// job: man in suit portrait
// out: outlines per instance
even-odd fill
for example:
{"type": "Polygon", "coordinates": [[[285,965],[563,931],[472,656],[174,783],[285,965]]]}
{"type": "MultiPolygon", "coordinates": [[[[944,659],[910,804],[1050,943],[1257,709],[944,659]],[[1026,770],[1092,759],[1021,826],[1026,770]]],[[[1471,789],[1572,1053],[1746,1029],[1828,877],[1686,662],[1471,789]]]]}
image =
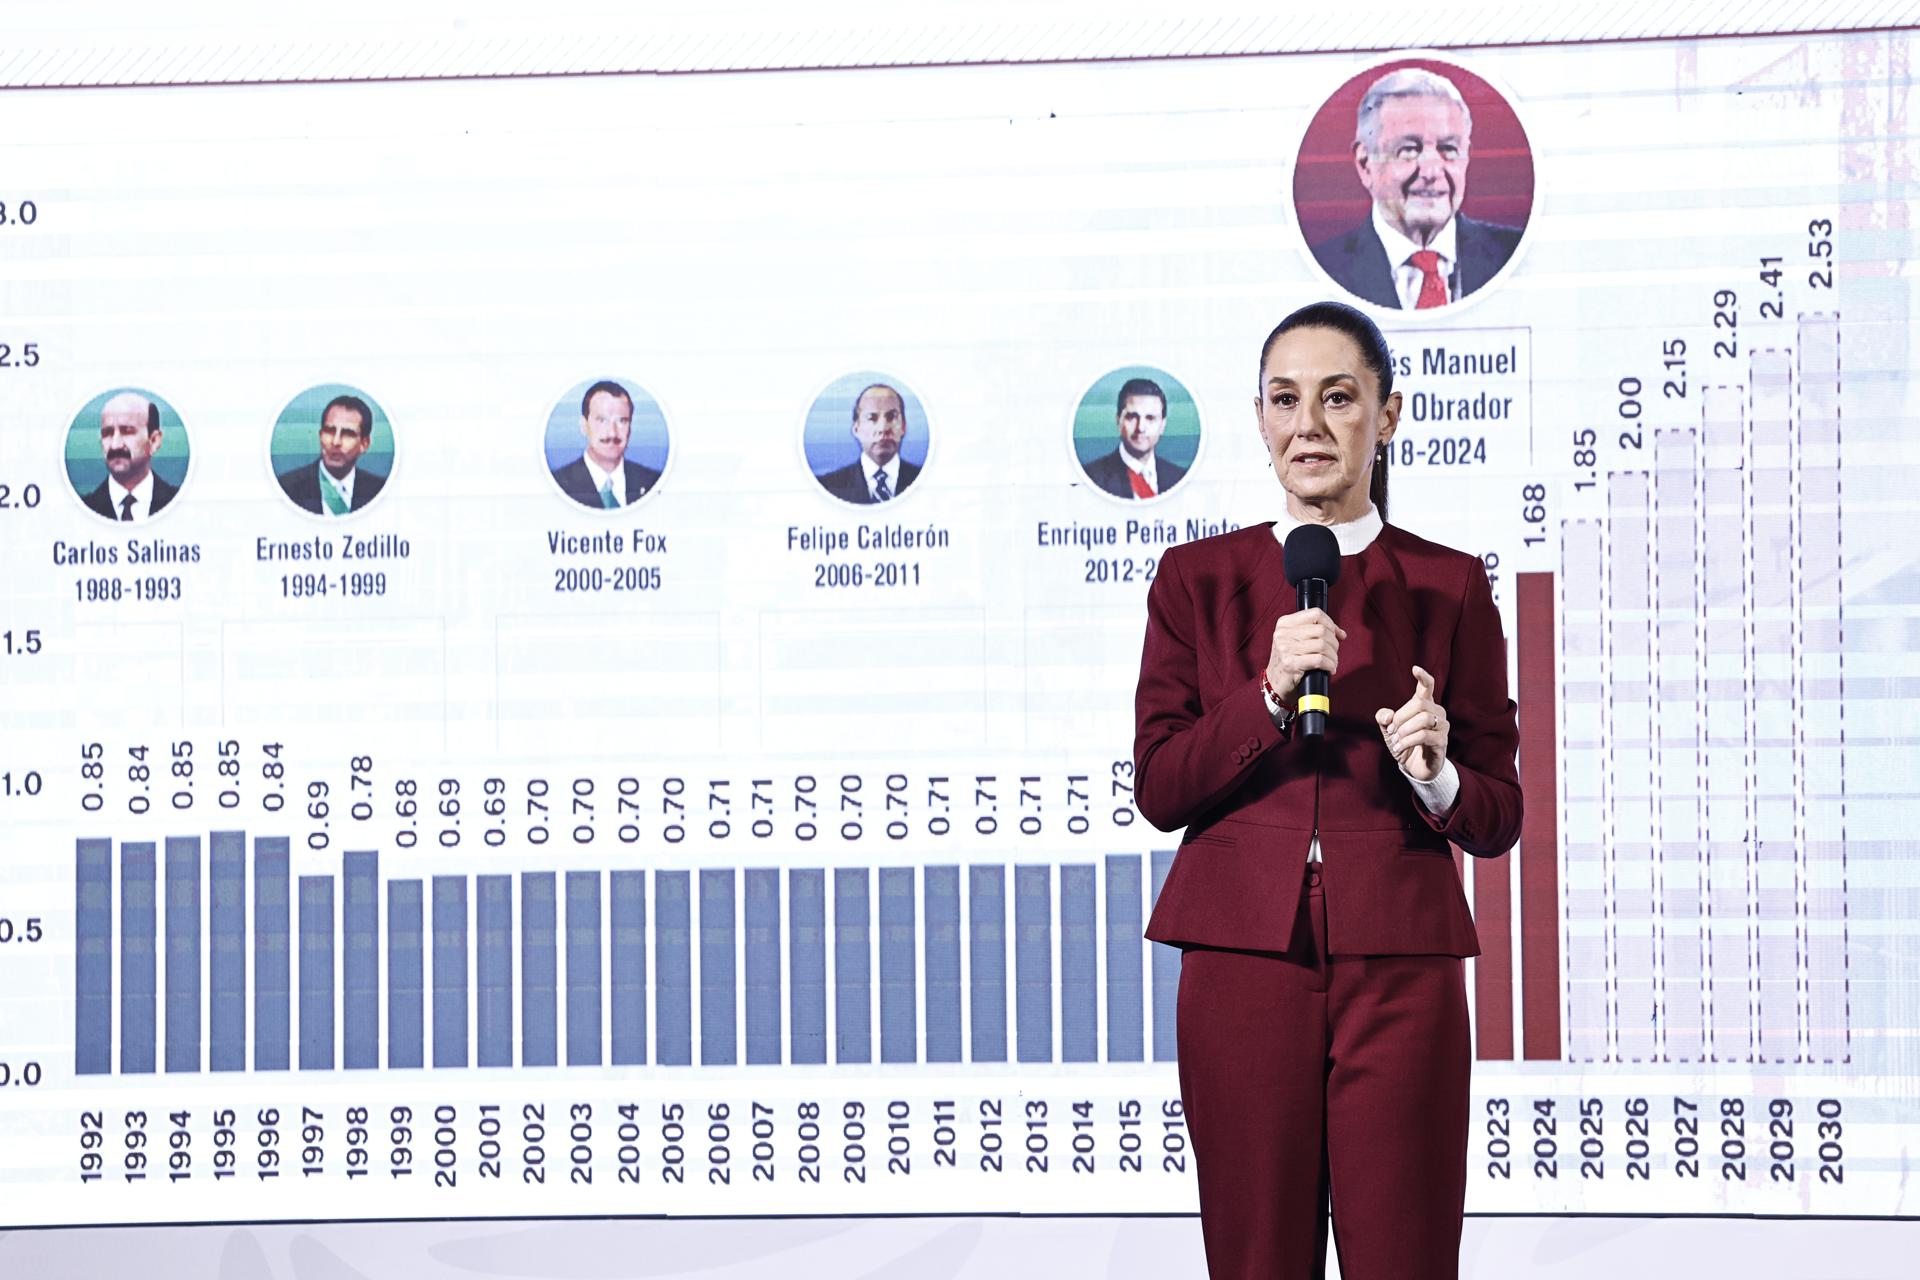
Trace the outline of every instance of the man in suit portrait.
{"type": "Polygon", "coordinates": [[[359,467],[360,459],[373,442],[372,410],[362,398],[346,393],[331,399],[323,409],[318,432],[319,458],[276,476],[289,500],[310,513],[340,516],[365,509],[382,490],[387,477],[359,467]]]}
{"type": "Polygon", "coordinates": [[[82,497],[86,506],[97,514],[116,521],[135,522],[159,513],[177,493],[177,487],[152,471],[152,460],[163,439],[158,406],[139,392],[123,391],[111,397],[102,407],[100,433],[103,457],[109,475],[94,489],[82,497]]]}
{"type": "Polygon", "coordinates": [[[1160,385],[1147,378],[1131,378],[1122,385],[1117,397],[1118,448],[1082,464],[1087,477],[1102,490],[1117,497],[1144,500],[1168,491],[1183,478],[1186,469],[1171,461],[1157,456],[1157,447],[1166,425],[1166,397],[1160,385]]]}
{"type": "Polygon", "coordinates": [[[918,475],[921,468],[901,457],[900,450],[908,430],[903,396],[896,389],[885,384],[872,384],[861,390],[853,405],[852,434],[861,447],[861,456],[851,464],[815,477],[828,492],[844,501],[857,504],[884,503],[904,491],[918,475]]]}
{"type": "Polygon", "coordinates": [[[630,393],[617,382],[602,379],[588,388],[581,401],[581,432],[587,444],[581,457],[552,471],[553,478],[567,495],[586,507],[612,510],[634,503],[659,481],[661,472],[629,460],[625,456],[631,436],[634,407],[630,393]]]}
{"type": "Polygon", "coordinates": [[[1472,120],[1466,103],[1451,80],[1424,68],[1406,67],[1385,74],[1367,90],[1360,102],[1352,151],[1357,176],[1372,198],[1371,217],[1352,229],[1312,247],[1313,254],[1330,276],[1349,292],[1379,306],[1413,310],[1443,306],[1463,298],[1490,281],[1506,263],[1519,243],[1521,230],[1468,218],[1458,212],[1466,194],[1472,120]]]}

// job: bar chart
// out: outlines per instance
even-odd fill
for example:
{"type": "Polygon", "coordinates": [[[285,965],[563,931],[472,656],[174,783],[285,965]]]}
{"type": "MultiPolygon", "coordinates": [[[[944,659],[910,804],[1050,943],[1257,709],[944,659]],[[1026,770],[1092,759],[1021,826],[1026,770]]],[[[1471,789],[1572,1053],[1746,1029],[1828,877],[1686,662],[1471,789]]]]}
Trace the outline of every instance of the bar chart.
{"type": "Polygon", "coordinates": [[[1178,952],[1141,939],[1146,910],[1171,864],[1171,851],[1083,862],[856,867],[627,868],[382,878],[378,852],[345,851],[339,875],[290,875],[288,838],[221,831],[149,842],[76,841],[75,1071],[77,1075],[363,1069],[919,1063],[1131,1064],[1173,1061],[1178,952]]]}
{"type": "Polygon", "coordinates": [[[1564,828],[1567,1053],[1571,1060],[1844,1064],[1850,1057],[1846,689],[1839,317],[1800,315],[1793,345],[1750,350],[1745,383],[1703,386],[1699,426],[1653,430],[1647,468],[1607,475],[1604,518],[1567,520],[1562,531],[1560,704],[1561,818],[1564,828]]]}
{"type": "MultiPolygon", "coordinates": [[[[1188,1214],[1198,1205],[1174,1032],[1183,957],[1142,934],[1184,836],[1153,829],[1136,804],[1135,703],[1148,601],[1181,543],[1258,534],[1292,507],[1245,409],[1261,337],[1297,304],[1347,296],[1378,323],[1392,355],[1391,525],[1479,560],[1502,624],[1525,816],[1515,849],[1456,861],[1480,948],[1463,970],[1472,1032],[1469,1213],[1909,1216],[1920,1041],[1916,747],[1920,745],[1920,489],[1908,34],[1496,49],[1474,56],[1524,132],[1536,198],[1506,268],[1445,307],[1402,309],[1342,292],[1282,194],[1305,162],[1349,185],[1347,141],[1314,160],[1329,88],[1367,69],[1271,58],[816,72],[753,100],[732,77],[610,77],[153,90],[134,134],[94,89],[40,94],[46,131],[12,140],[0,267],[16,315],[0,483],[0,1225],[477,1217],[1188,1214]],[[314,513],[280,482],[279,445],[320,446],[300,404],[326,378],[375,406],[384,485],[346,513],[314,513]],[[899,393],[917,473],[883,505],[845,501],[813,461],[824,440],[854,462],[859,434],[824,391],[858,370],[899,393]],[[1117,448],[1113,372],[1153,371],[1184,472],[1146,499],[1103,490],[1083,459],[1117,448]],[[151,397],[173,496],[122,522],[89,500],[111,473],[100,416],[123,391],[151,397]],[[648,461],[587,503],[567,483],[597,381],[626,388],[648,461]]],[[[1252,624],[1238,658],[1196,653],[1194,727],[1246,687],[1269,632],[1252,624]]],[[[1221,777],[1220,813],[1298,758],[1283,752],[1221,777]]],[[[1521,153],[1485,137],[1471,191],[1521,153]]],[[[1436,671],[1450,716],[1474,704],[1436,671]]]]}

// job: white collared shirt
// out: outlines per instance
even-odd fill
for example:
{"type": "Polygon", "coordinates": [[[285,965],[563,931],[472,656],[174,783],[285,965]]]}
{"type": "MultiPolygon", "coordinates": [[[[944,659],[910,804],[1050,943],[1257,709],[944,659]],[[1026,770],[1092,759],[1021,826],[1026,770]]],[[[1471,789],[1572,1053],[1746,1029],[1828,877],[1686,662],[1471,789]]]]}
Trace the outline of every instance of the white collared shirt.
{"type": "MultiPolygon", "coordinates": [[[[1459,775],[1451,759],[1446,759],[1433,781],[1421,781],[1408,776],[1409,784],[1425,808],[1436,817],[1445,817],[1451,810],[1458,796],[1459,775]]],[[[1377,508],[1370,503],[1366,514],[1351,521],[1326,526],[1335,534],[1342,557],[1358,555],[1373,543],[1382,531],[1384,523],[1377,508]]],[[[1294,519],[1284,507],[1274,522],[1273,531],[1276,540],[1284,546],[1287,536],[1304,522],[1294,519]]],[[[1322,861],[1317,831],[1308,854],[1310,861],[1322,861]]]]}
{"type": "MultiPolygon", "coordinates": [[[[1351,521],[1326,526],[1335,535],[1342,557],[1358,555],[1375,540],[1383,529],[1383,520],[1377,508],[1369,503],[1367,513],[1351,521]]],[[[1297,520],[1284,507],[1274,521],[1273,532],[1275,538],[1283,547],[1288,536],[1305,522],[1297,520]]]]}
{"type": "MultiPolygon", "coordinates": [[[[330,487],[342,498],[348,511],[352,511],[354,486],[357,475],[357,466],[351,468],[344,479],[335,478],[323,461],[316,464],[321,483],[330,487]]],[[[327,513],[328,509],[323,500],[322,513],[327,513]]]]}
{"type": "Polygon", "coordinates": [[[138,484],[129,489],[113,477],[109,477],[109,502],[113,510],[113,519],[121,519],[121,504],[130,492],[134,499],[130,517],[136,521],[146,519],[152,515],[152,500],[154,488],[154,476],[150,469],[138,484]]]}
{"type": "Polygon", "coordinates": [[[869,495],[876,498],[876,477],[883,472],[887,476],[889,497],[897,497],[899,493],[900,454],[896,453],[884,466],[875,465],[870,457],[863,452],[861,456],[861,462],[869,495]]]}
{"type": "Polygon", "coordinates": [[[590,454],[583,454],[583,460],[588,470],[592,486],[597,493],[610,484],[616,506],[626,506],[627,500],[624,471],[624,464],[612,472],[602,470],[590,454]]]}
{"type": "Polygon", "coordinates": [[[1373,225],[1385,249],[1389,264],[1393,268],[1396,292],[1403,310],[1415,310],[1425,276],[1420,269],[1409,262],[1410,256],[1424,248],[1434,251],[1438,257],[1438,271],[1447,288],[1447,302],[1456,301],[1451,283],[1457,262],[1457,216],[1451,217],[1429,244],[1421,246],[1402,234],[1388,222],[1377,204],[1372,209],[1373,225]]]}
{"type": "Polygon", "coordinates": [[[1157,477],[1157,452],[1150,452],[1144,459],[1138,458],[1123,445],[1118,450],[1119,455],[1127,468],[1143,477],[1156,496],[1161,492],[1157,477]]]}

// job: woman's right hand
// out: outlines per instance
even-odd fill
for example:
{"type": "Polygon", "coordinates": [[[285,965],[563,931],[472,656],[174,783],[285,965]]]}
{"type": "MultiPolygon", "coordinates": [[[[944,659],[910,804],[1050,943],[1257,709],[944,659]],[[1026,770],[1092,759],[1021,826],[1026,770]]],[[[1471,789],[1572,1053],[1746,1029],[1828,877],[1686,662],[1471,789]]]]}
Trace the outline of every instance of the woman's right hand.
{"type": "Polygon", "coordinates": [[[1275,624],[1266,676],[1277,698],[1284,703],[1292,700],[1303,675],[1310,671],[1324,671],[1331,677],[1337,669],[1339,643],[1348,634],[1322,610],[1317,608],[1282,615],[1275,624]]]}

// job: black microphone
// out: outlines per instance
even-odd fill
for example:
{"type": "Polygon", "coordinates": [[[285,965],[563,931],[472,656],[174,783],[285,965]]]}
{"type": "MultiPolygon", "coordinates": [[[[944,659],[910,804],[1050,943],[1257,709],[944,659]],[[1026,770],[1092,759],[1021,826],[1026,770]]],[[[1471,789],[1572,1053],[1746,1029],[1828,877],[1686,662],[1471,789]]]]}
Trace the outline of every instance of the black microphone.
{"type": "MultiPolygon", "coordinates": [[[[1324,525],[1308,523],[1297,526],[1287,537],[1284,544],[1284,571],[1288,582],[1296,587],[1298,610],[1326,609],[1330,586],[1339,579],[1341,564],[1340,548],[1335,534],[1324,525]]],[[[1330,708],[1329,675],[1324,671],[1315,670],[1304,673],[1300,682],[1296,707],[1300,731],[1307,739],[1324,737],[1330,708]]]]}

